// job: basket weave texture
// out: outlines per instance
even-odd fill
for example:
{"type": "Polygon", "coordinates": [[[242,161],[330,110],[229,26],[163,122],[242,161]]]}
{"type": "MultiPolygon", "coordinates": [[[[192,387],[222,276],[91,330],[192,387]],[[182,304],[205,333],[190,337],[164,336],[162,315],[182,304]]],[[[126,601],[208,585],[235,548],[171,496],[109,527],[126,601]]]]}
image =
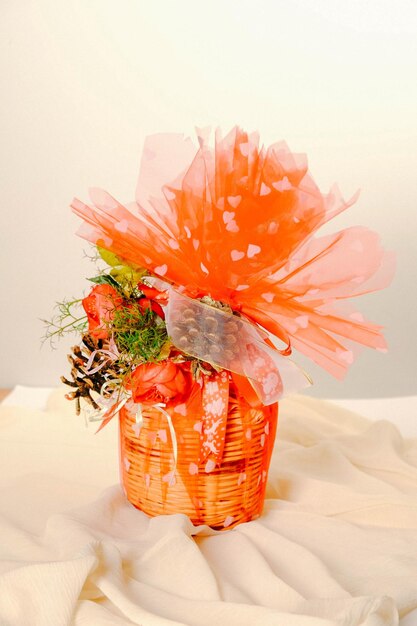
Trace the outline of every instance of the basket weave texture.
{"type": "Polygon", "coordinates": [[[169,409],[177,441],[177,460],[175,464],[174,449],[166,416],[156,407],[142,405],[143,420],[141,426],[136,422],[137,405],[131,403],[124,406],[119,412],[120,428],[120,463],[121,481],[128,499],[135,507],[152,516],[179,513],[186,514],[194,524],[206,524],[215,529],[222,530],[259,517],[263,507],[268,470],[276,432],[278,405],[251,407],[237,392],[235,387],[231,384],[230,391],[224,450],[220,464],[208,470],[207,460],[200,457],[201,414],[183,416],[169,409]]]}

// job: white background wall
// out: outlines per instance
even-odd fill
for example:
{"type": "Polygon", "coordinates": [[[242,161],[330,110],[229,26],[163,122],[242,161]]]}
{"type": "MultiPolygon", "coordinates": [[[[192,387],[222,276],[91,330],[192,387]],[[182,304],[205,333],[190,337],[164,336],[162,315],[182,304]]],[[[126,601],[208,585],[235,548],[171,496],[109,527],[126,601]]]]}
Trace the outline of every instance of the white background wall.
{"type": "Polygon", "coordinates": [[[82,256],[85,244],[74,236],[78,223],[67,207],[74,194],[86,200],[88,186],[102,186],[121,200],[132,200],[143,138],[154,131],[193,132],[194,126],[219,125],[225,130],[237,123],[249,130],[259,129],[265,144],[284,138],[294,151],[307,152],[312,173],[324,191],[336,180],[347,198],[360,186],[362,193],[358,204],[334,222],[334,229],[359,222],[380,232],[387,247],[397,251],[398,267],[395,283],[387,291],[363,299],[362,312],[386,326],[390,354],[363,353],[342,385],[312,365],[307,367],[315,379],[314,395],[340,397],[403,395],[417,393],[416,294],[417,102],[417,3],[413,0],[229,0],[112,0],[1,0],[0,7],[1,142],[0,159],[2,229],[0,253],[1,287],[0,387],[16,384],[53,385],[66,369],[66,349],[71,341],[62,342],[54,353],[39,344],[43,330],[38,318],[50,317],[54,301],[82,292],[92,268],[82,256]]]}

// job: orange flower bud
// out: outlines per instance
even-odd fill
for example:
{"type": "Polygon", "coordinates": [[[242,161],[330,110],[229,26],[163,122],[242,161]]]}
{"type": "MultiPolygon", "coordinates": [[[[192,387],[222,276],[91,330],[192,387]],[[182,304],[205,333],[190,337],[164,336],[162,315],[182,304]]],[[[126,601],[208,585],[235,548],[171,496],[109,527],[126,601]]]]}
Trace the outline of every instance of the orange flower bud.
{"type": "Polygon", "coordinates": [[[82,300],[83,307],[87,315],[89,331],[91,335],[97,339],[106,339],[108,336],[108,330],[106,326],[113,318],[114,309],[122,304],[123,299],[111,285],[105,284],[100,284],[94,286],[88,296],[82,300]]]}

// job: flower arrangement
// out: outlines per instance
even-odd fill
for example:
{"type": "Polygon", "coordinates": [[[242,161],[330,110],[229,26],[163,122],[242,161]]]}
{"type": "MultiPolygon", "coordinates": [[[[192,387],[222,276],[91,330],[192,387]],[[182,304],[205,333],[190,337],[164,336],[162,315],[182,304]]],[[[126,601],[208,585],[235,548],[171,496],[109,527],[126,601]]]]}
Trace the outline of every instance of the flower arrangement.
{"type": "MultiPolygon", "coordinates": [[[[66,398],[76,400],[76,410],[79,415],[81,407],[80,399],[84,398],[97,412],[103,407],[99,402],[129,388],[134,398],[138,397],[145,382],[140,376],[151,367],[158,369],[158,363],[165,362],[168,370],[176,361],[168,338],[163,310],[158,301],[159,291],[148,286],[143,281],[145,271],[125,265],[115,256],[99,248],[98,256],[111,265],[97,276],[90,279],[94,284],[88,296],[69,304],[63,303],[58,304],[60,313],[48,325],[48,335],[51,339],[64,331],[82,333],[81,346],[75,346],[70,357],[72,380],[62,377],[63,382],[74,389],[66,398]],[[81,305],[84,312],[83,317],[73,315],[74,305],[81,305]]],[[[162,392],[160,386],[153,389],[155,397],[160,394],[160,399],[165,399],[170,395],[167,385],[162,392]]]]}
{"type": "Polygon", "coordinates": [[[49,337],[73,329],[83,337],[70,356],[71,378],[61,379],[73,389],[67,397],[76,401],[79,413],[81,398],[90,403],[103,428],[119,411],[122,443],[136,454],[123,457],[122,475],[129,499],[138,507],[153,513],[185,510],[193,520],[210,522],[214,527],[228,527],[260,513],[258,496],[256,505],[243,504],[243,483],[250,484],[252,499],[263,491],[276,427],[277,402],[284,394],[309,385],[309,377],[289,358],[294,347],[340,379],[354,359],[351,341],[381,350],[386,349],[381,329],[344,304],[346,299],[384,287],[390,279],[392,263],[375,234],[360,226],[317,238],[315,231],[355,201],[344,202],[336,186],[323,196],[309,174],[305,156],[291,153],[283,142],[261,149],[257,136],[235,128],[223,138],[217,131],[213,150],[204,131],[198,133],[199,148],[180,135],[156,135],[146,139],[135,202],[125,207],[103,190],[91,189],[91,207],[74,198],[72,209],[84,221],[78,234],[93,244],[108,268],[92,279],[94,285],[86,298],[59,305],[59,317],[49,326],[49,337]],[[212,474],[218,478],[233,475],[233,516],[222,509],[211,519],[207,502],[219,502],[213,495],[201,501],[199,476],[207,482],[212,474]],[[250,457],[256,449],[247,445],[255,431],[260,461],[252,467],[250,457]],[[159,466],[151,472],[155,450],[159,451],[159,466]],[[75,305],[82,305],[84,316],[72,313],[75,305]],[[169,489],[175,493],[174,504],[170,505],[169,489]],[[155,477],[160,475],[160,486],[155,492],[155,477]],[[186,489],[174,492],[180,481],[186,489]],[[133,486],[129,482],[131,473],[137,478],[133,486]],[[142,467],[137,459],[141,453],[145,460],[142,467]],[[144,505],[143,493],[150,494],[144,505]]]}

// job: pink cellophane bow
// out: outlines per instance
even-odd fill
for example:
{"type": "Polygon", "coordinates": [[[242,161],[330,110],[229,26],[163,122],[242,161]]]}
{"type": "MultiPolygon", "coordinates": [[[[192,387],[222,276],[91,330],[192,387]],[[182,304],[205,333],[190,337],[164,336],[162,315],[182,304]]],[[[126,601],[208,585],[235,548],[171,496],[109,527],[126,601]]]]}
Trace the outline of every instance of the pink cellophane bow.
{"type": "Polygon", "coordinates": [[[187,354],[220,368],[236,373],[249,379],[259,399],[263,405],[273,404],[289,393],[299,391],[311,383],[301,369],[290,359],[268,343],[268,335],[252,323],[245,319],[210,306],[196,299],[192,299],[171,288],[167,289],[168,296],[165,311],[165,318],[168,335],[175,346],[187,354]]]}

